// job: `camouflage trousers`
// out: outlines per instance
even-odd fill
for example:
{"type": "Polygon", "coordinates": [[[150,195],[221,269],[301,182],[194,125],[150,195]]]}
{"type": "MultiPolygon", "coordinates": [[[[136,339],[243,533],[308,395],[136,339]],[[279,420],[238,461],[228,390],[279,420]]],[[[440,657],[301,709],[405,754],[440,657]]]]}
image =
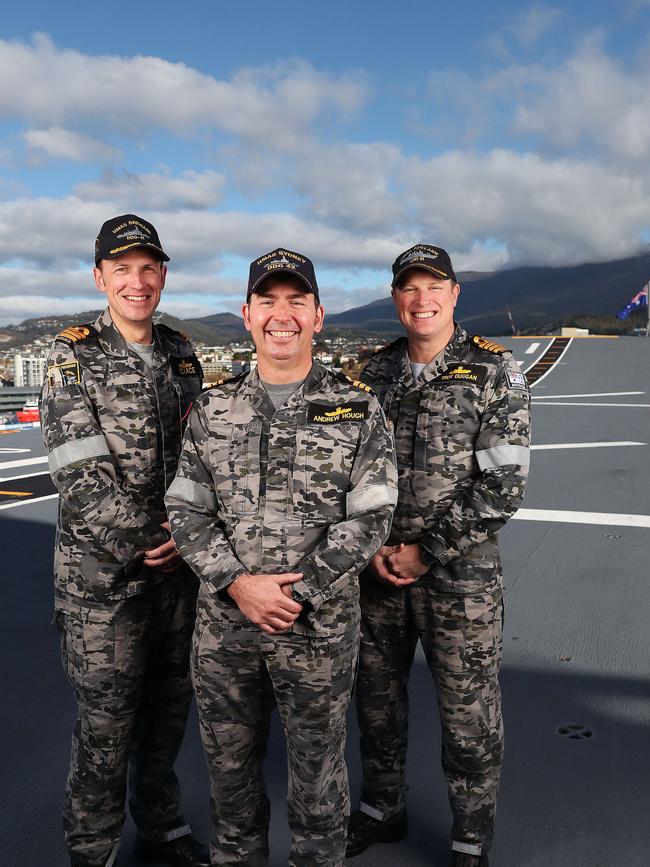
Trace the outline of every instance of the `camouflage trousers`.
{"type": "Polygon", "coordinates": [[[418,640],[420,639],[436,688],[442,731],[442,766],[446,778],[453,817],[452,839],[488,845],[492,841],[497,792],[503,752],[503,730],[498,672],[502,653],[502,590],[464,596],[439,594],[424,582],[397,589],[381,584],[366,574],[362,579],[361,599],[362,629],[356,699],[363,769],[362,809],[377,818],[388,818],[406,806],[406,762],[408,731],[408,681],[418,640]]]}
{"type": "Polygon", "coordinates": [[[211,810],[213,829],[211,852],[213,864],[258,867],[268,864],[269,803],[264,782],[262,764],[265,757],[272,709],[277,706],[286,738],[288,761],[288,815],[291,834],[289,867],[339,867],[344,863],[349,806],[349,790],[344,754],[347,709],[351,696],[358,651],[358,626],[344,635],[330,638],[316,638],[290,633],[270,636],[254,628],[226,629],[199,613],[193,652],[193,675],[203,742],[211,781],[211,810]]]}
{"type": "Polygon", "coordinates": [[[188,568],[182,567],[140,595],[129,598],[114,608],[93,608],[57,601],[57,616],[64,668],[74,689],[79,709],[72,740],[71,761],[64,799],[63,822],[68,851],[96,864],[106,864],[119,842],[124,818],[128,774],[130,792],[129,809],[141,835],[154,839],[169,839],[189,831],[181,816],[179,784],[173,766],[181,744],[192,695],[189,673],[189,659],[198,581],[188,568]]]}

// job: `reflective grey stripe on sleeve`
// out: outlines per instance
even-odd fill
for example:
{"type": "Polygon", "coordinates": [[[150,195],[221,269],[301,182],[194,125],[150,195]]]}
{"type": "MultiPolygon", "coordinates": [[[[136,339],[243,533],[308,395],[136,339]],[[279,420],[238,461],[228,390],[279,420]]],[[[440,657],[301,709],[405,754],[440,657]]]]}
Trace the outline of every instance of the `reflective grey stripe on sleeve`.
{"type": "Polygon", "coordinates": [[[511,465],[518,465],[524,467],[529,466],[530,455],[527,447],[515,445],[503,445],[481,450],[475,453],[478,464],[481,470],[491,469],[502,466],[511,465]]]}
{"type": "Polygon", "coordinates": [[[352,517],[372,511],[387,505],[396,505],[398,496],[398,492],[396,488],[385,485],[371,485],[364,488],[350,492],[346,496],[346,505],[347,517],[352,517]]]}
{"type": "Polygon", "coordinates": [[[111,456],[104,435],[95,435],[66,443],[53,449],[48,456],[48,466],[51,474],[71,464],[91,458],[102,456],[111,456]]]}
{"type": "Polygon", "coordinates": [[[184,477],[177,476],[172,483],[169,488],[166,495],[166,500],[184,502],[198,506],[202,506],[211,511],[217,511],[217,499],[215,494],[196,482],[184,477]]]}

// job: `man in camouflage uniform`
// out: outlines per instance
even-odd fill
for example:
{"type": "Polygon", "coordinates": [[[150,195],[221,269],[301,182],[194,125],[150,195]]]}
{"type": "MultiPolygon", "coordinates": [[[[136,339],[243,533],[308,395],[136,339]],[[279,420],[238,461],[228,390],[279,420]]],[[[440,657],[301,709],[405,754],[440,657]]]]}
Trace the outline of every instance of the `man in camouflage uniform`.
{"type": "Polygon", "coordinates": [[[292,837],[288,863],[294,867],[343,865],[350,800],[344,759],[345,715],[354,679],[359,637],[358,574],[386,538],[397,494],[392,441],[380,406],[368,388],[312,360],[312,337],[322,328],[323,314],[312,263],[299,253],[277,249],[252,262],[244,320],[257,348],[258,368],[222,383],[201,396],[192,413],[177,476],[165,498],[178,550],[201,578],[193,655],[193,677],[211,779],[213,830],[212,863],[258,867],[268,864],[269,805],[262,774],[272,708],[278,707],[287,742],[289,770],[288,811],[292,837]]]}
{"type": "Polygon", "coordinates": [[[399,480],[399,498],[389,540],[373,559],[361,582],[362,633],[357,698],[363,770],[362,806],[350,819],[348,857],[356,855],[375,842],[395,842],[406,835],[406,765],[408,714],[407,682],[419,638],[436,686],[442,729],[442,759],[453,815],[451,866],[486,867],[492,835],[503,742],[498,674],[502,647],[502,578],[496,533],[517,510],[523,495],[529,460],[529,396],[526,380],[507,350],[480,337],[471,337],[453,321],[453,312],[460,289],[448,254],[440,248],[421,244],[402,253],[393,265],[392,297],[407,335],[374,355],[363,374],[378,395],[395,433],[399,480]]]}
{"type": "Polygon", "coordinates": [[[164,506],[164,495],[176,472],[185,419],[202,383],[202,370],[187,339],[166,327],[151,324],[164,285],[168,258],[151,223],[129,214],[105,222],[96,241],[94,278],[98,288],[107,295],[108,309],[92,324],[66,328],[53,342],[41,398],[42,426],[51,475],[60,494],[55,555],[55,612],[61,638],[63,663],[79,704],[64,804],[64,829],[72,867],[108,867],[115,862],[123,822],[127,775],[130,768],[130,810],[139,832],[135,853],[141,861],[186,867],[210,864],[206,853],[201,853],[181,815],[179,786],[173,767],[182,739],[191,698],[189,657],[198,583],[175,551],[164,506]]]}

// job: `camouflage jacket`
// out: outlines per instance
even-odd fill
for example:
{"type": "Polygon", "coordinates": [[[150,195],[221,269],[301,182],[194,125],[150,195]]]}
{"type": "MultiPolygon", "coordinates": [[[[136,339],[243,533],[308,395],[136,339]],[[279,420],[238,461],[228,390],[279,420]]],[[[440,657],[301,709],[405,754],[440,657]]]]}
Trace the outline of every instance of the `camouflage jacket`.
{"type": "Polygon", "coordinates": [[[523,497],[529,462],[529,391],[525,377],[507,350],[480,337],[471,338],[458,326],[444,351],[428,364],[414,383],[404,337],[376,353],[362,372],[365,381],[372,385],[394,429],[399,477],[399,497],[388,544],[419,542],[433,563],[427,579],[444,592],[473,593],[502,580],[496,533],[516,511],[523,497]]]}
{"type": "Polygon", "coordinates": [[[60,494],[55,553],[56,597],[91,603],[109,604],[143,591],[148,570],[140,565],[144,551],[162,544],[170,535],[160,526],[165,519],[164,495],[176,472],[181,445],[183,421],[202,386],[202,371],[188,340],[165,326],[154,326],[155,347],[152,370],[129,348],[106,310],[93,324],[68,328],[56,337],[49,354],[47,372],[40,400],[43,437],[48,452],[50,474],[60,494]]]}
{"type": "Polygon", "coordinates": [[[397,496],[393,443],[380,407],[370,390],[314,362],[308,377],[283,406],[275,410],[256,370],[225,382],[203,394],[195,404],[185,438],[179,470],[165,500],[178,549],[200,577],[218,618],[233,627],[251,625],[222,590],[240,574],[303,572],[305,577],[293,587],[293,597],[305,605],[294,628],[296,632],[330,634],[345,630],[358,621],[358,573],[386,539],[397,496]]]}

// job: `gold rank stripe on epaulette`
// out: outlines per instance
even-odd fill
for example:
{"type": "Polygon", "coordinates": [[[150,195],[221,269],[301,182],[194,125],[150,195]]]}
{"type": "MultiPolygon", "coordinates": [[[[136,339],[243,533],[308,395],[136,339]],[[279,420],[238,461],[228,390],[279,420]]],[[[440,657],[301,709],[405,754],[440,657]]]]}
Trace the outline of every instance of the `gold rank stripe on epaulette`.
{"type": "Polygon", "coordinates": [[[62,339],[71,343],[76,343],[89,337],[91,333],[90,327],[86,326],[70,326],[57,335],[56,339],[62,339]]]}
{"type": "Polygon", "coordinates": [[[471,339],[475,345],[484,350],[492,353],[501,355],[509,351],[506,347],[481,336],[476,335],[471,339]]]}
{"type": "Polygon", "coordinates": [[[347,380],[354,386],[360,389],[369,393],[374,393],[372,387],[366,384],[359,380],[353,380],[350,376],[345,375],[346,380],[347,380]]]}

